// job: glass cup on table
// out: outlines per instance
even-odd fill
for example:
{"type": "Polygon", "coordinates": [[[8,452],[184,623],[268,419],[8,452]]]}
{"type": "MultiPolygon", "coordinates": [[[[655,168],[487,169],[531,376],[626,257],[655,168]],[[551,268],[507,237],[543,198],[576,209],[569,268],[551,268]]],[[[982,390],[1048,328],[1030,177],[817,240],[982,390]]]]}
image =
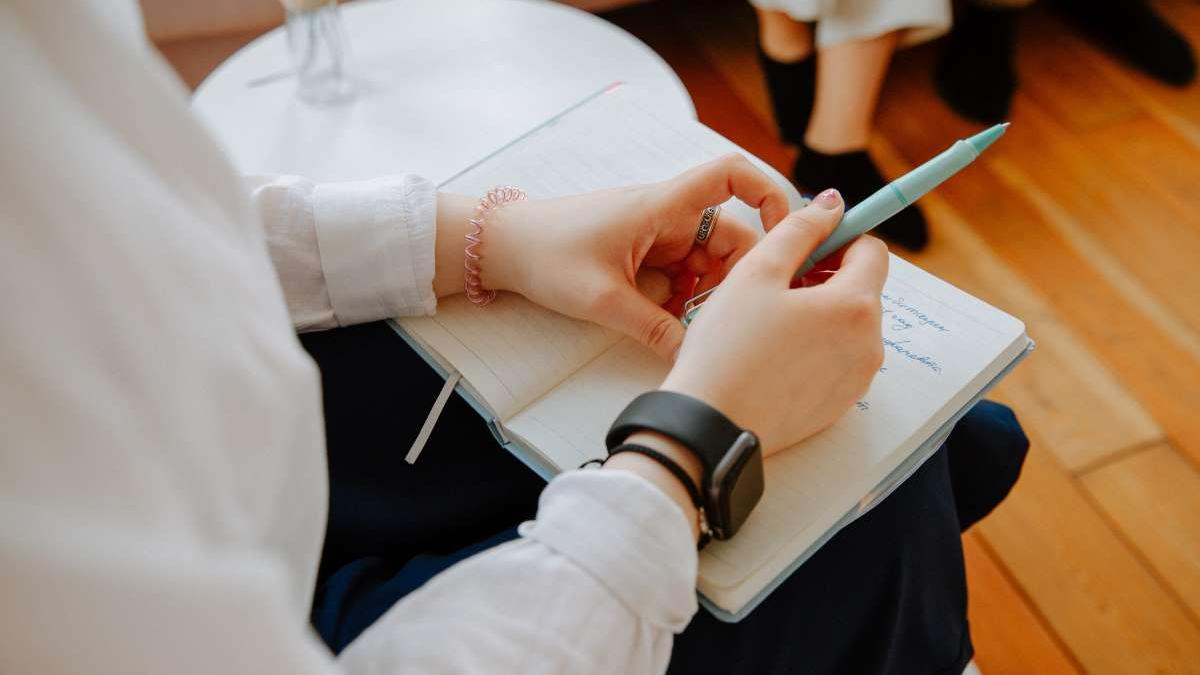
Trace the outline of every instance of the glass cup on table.
{"type": "Polygon", "coordinates": [[[335,105],[353,100],[357,90],[348,69],[349,45],[341,20],[337,0],[280,0],[287,12],[286,33],[293,69],[297,79],[297,97],[308,103],[318,105],[335,105]]]}

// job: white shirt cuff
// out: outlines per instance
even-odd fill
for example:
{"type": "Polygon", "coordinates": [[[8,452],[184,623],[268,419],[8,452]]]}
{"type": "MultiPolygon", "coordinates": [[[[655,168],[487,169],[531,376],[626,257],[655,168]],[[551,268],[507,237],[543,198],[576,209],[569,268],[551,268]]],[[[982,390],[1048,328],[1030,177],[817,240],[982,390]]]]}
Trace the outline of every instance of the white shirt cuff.
{"type": "Polygon", "coordinates": [[[342,326],[396,316],[433,314],[437,306],[432,286],[434,271],[436,224],[436,188],[428,181],[413,174],[358,182],[317,185],[314,196],[315,226],[326,287],[337,323],[342,326]]]}
{"type": "Polygon", "coordinates": [[[679,507],[660,490],[642,477],[629,472],[608,470],[578,470],[563,474],[551,481],[540,497],[537,520],[523,524],[520,529],[522,535],[538,541],[574,562],[611,590],[615,596],[635,614],[651,624],[679,634],[697,611],[696,586],[698,555],[690,527],[679,507]]]}

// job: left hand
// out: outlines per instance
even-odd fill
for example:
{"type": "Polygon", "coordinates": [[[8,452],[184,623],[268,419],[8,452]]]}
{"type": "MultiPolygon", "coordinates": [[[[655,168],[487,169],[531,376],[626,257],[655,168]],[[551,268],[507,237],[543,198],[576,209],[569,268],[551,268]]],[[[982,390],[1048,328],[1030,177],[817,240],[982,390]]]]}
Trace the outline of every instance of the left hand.
{"type": "Polygon", "coordinates": [[[719,283],[734,265],[759,239],[757,230],[723,211],[708,240],[699,243],[695,239],[703,210],[735,197],[758,210],[767,229],[788,215],[788,202],[782,189],[741,155],[730,154],[663,182],[548,200],[520,202],[502,206],[492,215],[484,239],[480,275],[486,288],[516,292],[541,305],[567,315],[591,321],[625,333],[672,362],[685,334],[678,317],[684,300],[719,283]],[[670,277],[670,298],[663,302],[666,291],[653,300],[638,290],[638,273],[650,268],[670,277]]]}

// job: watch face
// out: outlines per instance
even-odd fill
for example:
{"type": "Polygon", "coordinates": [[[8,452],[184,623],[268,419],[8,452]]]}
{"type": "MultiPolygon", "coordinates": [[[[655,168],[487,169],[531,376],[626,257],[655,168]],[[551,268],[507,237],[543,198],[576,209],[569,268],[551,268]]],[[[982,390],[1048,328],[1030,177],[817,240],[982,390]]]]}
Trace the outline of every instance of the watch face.
{"type": "Polygon", "coordinates": [[[747,457],[742,470],[730,486],[728,496],[729,532],[727,536],[731,536],[741,527],[761,498],[764,488],[764,480],[763,467],[760,451],[756,446],[752,452],[753,457],[747,457]]]}
{"type": "Polygon", "coordinates": [[[740,528],[759,501],[764,491],[764,477],[761,450],[753,434],[745,433],[731,448],[715,470],[712,483],[715,521],[712,525],[715,535],[721,539],[730,538],[740,528]]]}

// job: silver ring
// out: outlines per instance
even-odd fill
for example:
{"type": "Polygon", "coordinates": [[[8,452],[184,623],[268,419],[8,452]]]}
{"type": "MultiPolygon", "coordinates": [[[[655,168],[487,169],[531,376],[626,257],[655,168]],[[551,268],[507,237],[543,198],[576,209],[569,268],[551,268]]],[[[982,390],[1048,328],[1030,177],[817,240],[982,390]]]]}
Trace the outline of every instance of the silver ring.
{"type": "Polygon", "coordinates": [[[717,222],[721,211],[722,206],[718,205],[704,209],[695,238],[696,242],[703,242],[709,238],[717,222]]]}

